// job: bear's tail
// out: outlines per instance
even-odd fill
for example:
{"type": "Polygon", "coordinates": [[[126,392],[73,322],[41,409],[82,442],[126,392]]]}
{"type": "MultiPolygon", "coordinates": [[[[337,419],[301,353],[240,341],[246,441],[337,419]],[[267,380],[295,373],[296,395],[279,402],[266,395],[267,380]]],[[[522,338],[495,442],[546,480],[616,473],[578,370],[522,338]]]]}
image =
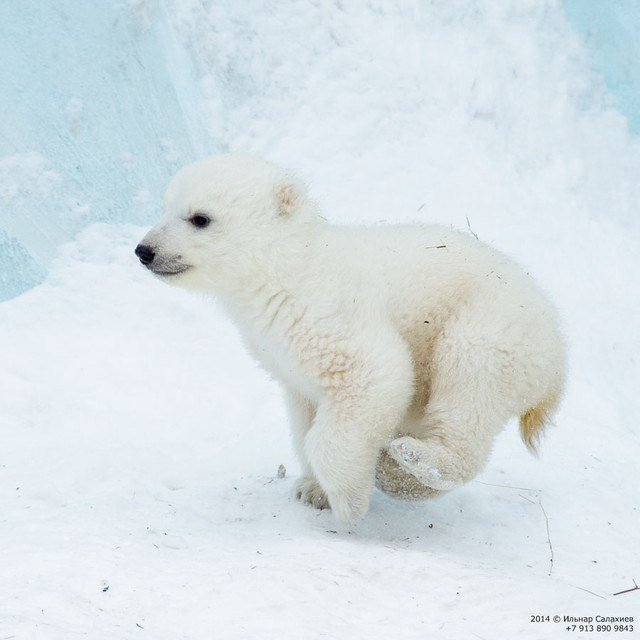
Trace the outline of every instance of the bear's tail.
{"type": "Polygon", "coordinates": [[[537,456],[539,441],[544,432],[545,427],[551,422],[551,418],[559,403],[559,397],[554,395],[539,403],[538,405],[528,410],[520,416],[520,432],[523,441],[531,453],[537,456]]]}

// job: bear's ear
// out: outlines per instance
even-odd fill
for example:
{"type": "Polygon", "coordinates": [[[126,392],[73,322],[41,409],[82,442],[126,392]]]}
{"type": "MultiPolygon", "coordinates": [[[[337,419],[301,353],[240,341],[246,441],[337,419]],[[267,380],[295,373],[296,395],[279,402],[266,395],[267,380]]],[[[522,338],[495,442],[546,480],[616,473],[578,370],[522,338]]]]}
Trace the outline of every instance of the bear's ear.
{"type": "Polygon", "coordinates": [[[306,190],[303,184],[299,181],[293,178],[288,178],[276,185],[275,192],[275,196],[278,215],[282,217],[290,217],[296,214],[302,207],[306,198],[306,190]]]}

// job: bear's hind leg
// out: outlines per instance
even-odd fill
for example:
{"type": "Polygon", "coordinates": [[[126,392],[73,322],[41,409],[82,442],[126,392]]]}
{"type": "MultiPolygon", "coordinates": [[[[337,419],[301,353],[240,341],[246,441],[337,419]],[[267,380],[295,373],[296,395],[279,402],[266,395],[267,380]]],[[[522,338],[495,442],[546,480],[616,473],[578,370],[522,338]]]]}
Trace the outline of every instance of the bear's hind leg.
{"type": "Polygon", "coordinates": [[[419,438],[405,436],[394,439],[388,446],[389,454],[404,471],[412,475],[422,484],[439,491],[449,491],[471,480],[482,471],[489,457],[494,439],[503,423],[501,419],[488,420],[484,417],[476,415],[463,417],[457,410],[447,418],[442,410],[437,410],[438,418],[434,419],[434,412],[428,409],[425,413],[425,437],[419,438]]]}
{"type": "Polygon", "coordinates": [[[422,484],[440,491],[448,491],[470,481],[484,468],[490,454],[494,439],[509,418],[515,414],[513,357],[508,351],[474,337],[473,329],[482,330],[474,325],[473,318],[460,316],[447,326],[434,353],[432,383],[428,402],[418,428],[410,430],[412,435],[395,438],[388,446],[389,453],[402,469],[416,477],[422,484]]]}

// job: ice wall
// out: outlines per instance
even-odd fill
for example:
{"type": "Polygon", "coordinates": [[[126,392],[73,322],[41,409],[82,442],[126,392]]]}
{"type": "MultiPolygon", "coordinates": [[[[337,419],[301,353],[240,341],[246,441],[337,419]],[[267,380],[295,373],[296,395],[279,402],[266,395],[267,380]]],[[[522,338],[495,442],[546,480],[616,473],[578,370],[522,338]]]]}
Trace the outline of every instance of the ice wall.
{"type": "Polygon", "coordinates": [[[188,57],[176,39],[161,2],[77,2],[73,0],[0,2],[0,75],[3,84],[0,105],[0,300],[13,296],[42,279],[58,245],[88,223],[96,220],[148,222],[157,214],[158,196],[172,172],[187,161],[214,150],[201,117],[198,94],[188,57]]]}
{"type": "Polygon", "coordinates": [[[628,119],[630,130],[636,134],[640,133],[640,44],[640,3],[635,0],[609,0],[605,2],[597,0],[564,0],[565,11],[568,21],[582,37],[589,51],[595,69],[605,80],[607,86],[614,96],[615,104],[628,119]]]}

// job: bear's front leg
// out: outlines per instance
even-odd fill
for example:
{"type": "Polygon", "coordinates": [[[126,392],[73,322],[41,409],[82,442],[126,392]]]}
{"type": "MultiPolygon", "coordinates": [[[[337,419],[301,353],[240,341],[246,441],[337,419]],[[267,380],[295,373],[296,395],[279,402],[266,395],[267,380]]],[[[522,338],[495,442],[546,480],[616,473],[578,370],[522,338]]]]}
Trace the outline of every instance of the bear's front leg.
{"type": "Polygon", "coordinates": [[[313,473],[326,493],[331,509],[340,521],[351,524],[363,517],[368,509],[375,482],[375,472],[379,452],[387,443],[405,414],[413,391],[413,381],[410,361],[400,349],[395,358],[387,351],[385,367],[372,369],[370,364],[361,368],[371,375],[362,380],[353,375],[350,379],[353,384],[335,390],[319,403],[313,423],[305,439],[304,448],[313,473]]]}
{"type": "Polygon", "coordinates": [[[305,449],[313,472],[327,496],[331,509],[339,521],[352,525],[366,514],[374,485],[375,469],[379,446],[378,439],[367,438],[366,425],[354,419],[348,420],[335,407],[320,405],[314,423],[305,440],[305,449]]]}
{"type": "Polygon", "coordinates": [[[305,438],[313,423],[316,412],[316,407],[309,399],[289,387],[285,387],[285,398],[289,416],[289,420],[294,450],[301,466],[302,474],[295,484],[294,495],[296,499],[317,509],[325,509],[329,508],[327,496],[314,475],[309,463],[304,447],[305,438]]]}

